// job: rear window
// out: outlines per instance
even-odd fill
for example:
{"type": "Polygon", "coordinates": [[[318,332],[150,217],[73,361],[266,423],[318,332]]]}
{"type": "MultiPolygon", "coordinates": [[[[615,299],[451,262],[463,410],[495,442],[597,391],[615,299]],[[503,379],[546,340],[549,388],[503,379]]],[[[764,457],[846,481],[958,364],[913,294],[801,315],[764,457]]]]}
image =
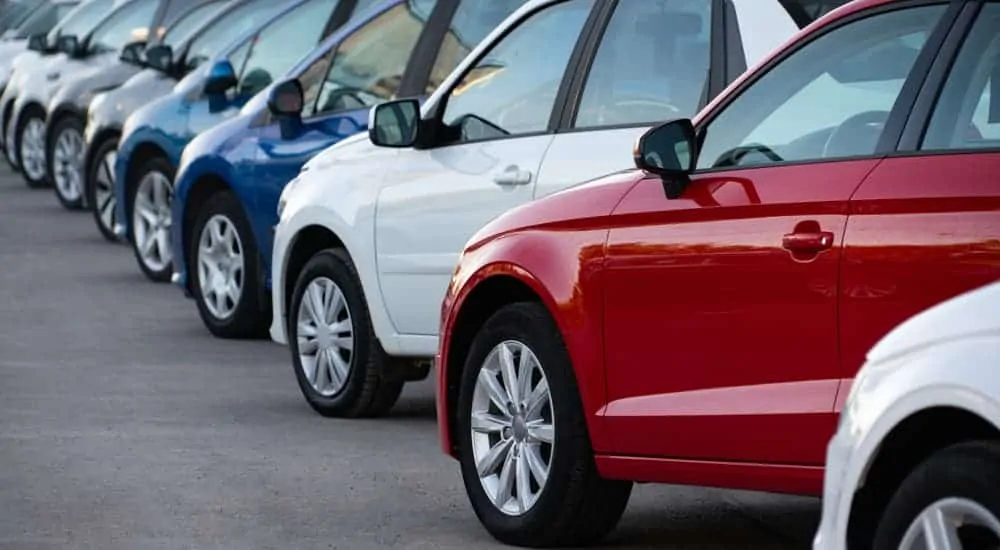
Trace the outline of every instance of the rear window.
{"type": "Polygon", "coordinates": [[[779,0],[782,5],[788,12],[799,28],[804,28],[827,13],[850,2],[852,0],[779,0]]]}

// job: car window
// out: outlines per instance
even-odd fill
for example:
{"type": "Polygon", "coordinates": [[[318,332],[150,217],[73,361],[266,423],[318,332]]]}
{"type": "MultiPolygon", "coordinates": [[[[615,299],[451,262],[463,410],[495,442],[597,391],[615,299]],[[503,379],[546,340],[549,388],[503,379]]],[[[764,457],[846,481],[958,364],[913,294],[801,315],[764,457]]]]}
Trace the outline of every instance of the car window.
{"type": "Polygon", "coordinates": [[[820,36],[786,58],[751,85],[708,124],[698,155],[697,169],[754,164],[765,164],[873,155],[885,123],[926,39],[947,8],[944,4],[895,10],[853,21],[820,36]]]}
{"type": "MultiPolygon", "coordinates": [[[[206,27],[197,31],[197,35],[191,40],[186,52],[185,63],[189,70],[194,69],[202,63],[214,57],[221,50],[230,45],[233,41],[261,25],[276,12],[285,6],[272,0],[253,0],[232,9],[206,27]]],[[[240,70],[242,63],[238,65],[234,63],[235,70],[240,70]]]]}
{"type": "Polygon", "coordinates": [[[159,4],[159,0],[132,0],[98,26],[94,31],[89,42],[90,49],[97,52],[110,51],[117,51],[130,42],[146,39],[149,28],[159,4]]]}
{"type": "Polygon", "coordinates": [[[34,13],[17,28],[17,38],[27,38],[33,35],[50,31],[53,27],[76,6],[73,4],[49,4],[38,10],[34,13]]]}
{"type": "Polygon", "coordinates": [[[443,123],[458,130],[458,140],[462,142],[542,132],[547,129],[557,94],[571,55],[595,0],[569,0],[535,12],[492,47],[450,92],[443,116],[443,123]]]}
{"type": "Polygon", "coordinates": [[[229,2],[220,0],[202,4],[194,8],[183,14],[180,18],[167,28],[162,40],[162,43],[175,47],[187,39],[196,31],[209,20],[226,7],[229,2]]]}
{"type": "Polygon", "coordinates": [[[310,0],[261,31],[256,38],[240,77],[237,89],[238,93],[252,95],[262,90],[289,70],[298,61],[317,46],[339,0],[310,0]]]}
{"type": "Polygon", "coordinates": [[[478,0],[461,0],[451,21],[447,32],[442,42],[424,92],[431,94],[476,46],[495,28],[527,0],[493,0],[489,2],[482,2],[478,0]]]}
{"type": "Polygon", "coordinates": [[[74,35],[81,39],[86,35],[109,14],[114,7],[114,2],[110,0],[93,0],[84,3],[67,16],[66,20],[62,21],[60,26],[50,31],[47,40],[50,44],[54,44],[58,36],[65,36],[74,35]]]}
{"type": "Polygon", "coordinates": [[[314,113],[318,114],[350,109],[364,108],[392,98],[396,93],[414,47],[426,23],[426,19],[416,16],[410,3],[401,3],[381,14],[343,40],[336,49],[330,69],[323,82],[314,113]]]}
{"type": "Polygon", "coordinates": [[[584,128],[653,122],[672,118],[693,116],[698,110],[709,74],[712,0],[620,0],[603,36],[590,70],[575,121],[575,127],[584,128]]]}
{"type": "Polygon", "coordinates": [[[1000,35],[996,31],[1000,22],[1000,4],[992,3],[984,5],[978,19],[967,38],[946,80],[930,120],[921,148],[925,150],[938,150],[1000,148],[1000,35]]]}

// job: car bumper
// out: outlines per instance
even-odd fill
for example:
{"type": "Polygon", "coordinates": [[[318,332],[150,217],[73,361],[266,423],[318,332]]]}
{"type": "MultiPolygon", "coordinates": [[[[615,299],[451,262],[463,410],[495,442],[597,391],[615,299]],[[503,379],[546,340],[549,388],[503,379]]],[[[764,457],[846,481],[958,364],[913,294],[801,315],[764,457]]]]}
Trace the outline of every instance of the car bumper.
{"type": "MultiPolygon", "coordinates": [[[[857,480],[852,478],[849,474],[858,457],[856,451],[859,447],[858,435],[850,428],[853,424],[850,418],[841,418],[838,430],[828,445],[827,451],[822,500],[822,513],[819,527],[813,541],[813,550],[841,550],[846,547],[848,526],[853,498],[857,488],[857,480]]],[[[846,408],[843,414],[848,414],[846,408]]]]}
{"type": "Polygon", "coordinates": [[[284,302],[284,282],[286,253],[289,243],[289,239],[283,225],[279,222],[272,230],[273,239],[272,256],[270,275],[272,294],[272,321],[269,332],[272,340],[278,344],[287,345],[288,341],[286,329],[287,325],[287,308],[284,302]]]}

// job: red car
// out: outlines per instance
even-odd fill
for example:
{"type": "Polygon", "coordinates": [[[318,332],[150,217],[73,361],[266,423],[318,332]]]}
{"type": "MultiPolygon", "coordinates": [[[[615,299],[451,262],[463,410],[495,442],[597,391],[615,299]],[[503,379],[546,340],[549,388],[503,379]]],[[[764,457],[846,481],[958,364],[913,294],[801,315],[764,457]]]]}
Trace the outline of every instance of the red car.
{"type": "MultiPolygon", "coordinates": [[[[1000,33],[1000,1],[857,0],[823,17],[734,83],[692,121],[674,120],[649,131],[635,146],[636,169],[589,182],[510,211],[479,231],[466,248],[443,304],[438,376],[438,413],[443,451],[457,458],[474,511],[494,537],[511,544],[537,546],[593,542],[612,530],[626,506],[633,481],[714,486],[820,496],[825,452],[847,390],[869,347],[899,322],[937,302],[1000,278],[1000,33]]],[[[893,488],[890,475],[865,493],[855,510],[878,510],[893,488]]],[[[901,454],[900,461],[920,461],[919,449],[901,454]]]]}

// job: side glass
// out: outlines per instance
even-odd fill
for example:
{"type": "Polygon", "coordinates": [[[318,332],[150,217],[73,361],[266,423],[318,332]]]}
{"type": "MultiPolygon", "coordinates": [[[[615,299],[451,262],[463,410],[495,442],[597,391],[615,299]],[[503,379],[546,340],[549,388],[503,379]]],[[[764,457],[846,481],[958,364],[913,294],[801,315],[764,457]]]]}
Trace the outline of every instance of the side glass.
{"type": "Polygon", "coordinates": [[[1000,21],[1000,4],[991,3],[984,5],[946,80],[932,115],[920,149],[925,150],[957,150],[1000,149],[1000,35],[996,32],[1000,21]]]}
{"type": "Polygon", "coordinates": [[[711,31],[711,0],[620,0],[604,34],[588,76],[574,126],[580,128],[646,123],[694,115],[698,110],[709,75],[711,31]]]}
{"type": "Polygon", "coordinates": [[[318,59],[298,77],[303,89],[303,105],[302,118],[308,118],[316,114],[316,104],[331,62],[335,54],[335,50],[331,49],[318,59]]]}
{"type": "MultiPolygon", "coordinates": [[[[284,6],[272,0],[252,0],[229,11],[206,27],[199,30],[188,45],[184,63],[190,71],[202,63],[210,59],[238,38],[263,24],[266,20],[284,6]]],[[[238,65],[233,64],[238,72],[242,64],[238,65]]]]}
{"type": "Polygon", "coordinates": [[[707,125],[696,168],[702,169],[801,161],[814,161],[873,155],[886,121],[925,41],[946,10],[946,4],[936,4],[895,10],[847,23],[810,42],[790,55],[751,85],[707,125]]]}
{"type": "Polygon", "coordinates": [[[240,76],[237,88],[239,94],[254,95],[282,76],[298,61],[316,47],[331,16],[339,0],[310,0],[284,16],[278,21],[268,26],[259,33],[240,76]]]}
{"type": "Polygon", "coordinates": [[[147,39],[148,30],[159,4],[157,0],[132,0],[95,29],[89,43],[90,51],[101,52],[118,51],[128,42],[147,39]]]}
{"type": "Polygon", "coordinates": [[[543,132],[547,129],[558,91],[572,53],[595,0],[568,0],[534,13],[492,47],[450,92],[442,119],[444,124],[457,130],[459,143],[543,132]]]}
{"type": "Polygon", "coordinates": [[[224,1],[219,0],[202,4],[186,12],[167,28],[162,40],[162,43],[175,47],[186,40],[206,22],[216,16],[228,4],[224,1]]]}
{"type": "Polygon", "coordinates": [[[426,19],[417,15],[410,4],[398,5],[383,13],[345,39],[336,49],[332,65],[324,81],[313,114],[318,114],[350,109],[360,109],[392,98],[397,90],[415,45],[425,27],[426,19]]]}
{"type": "Polygon", "coordinates": [[[113,0],[92,0],[81,4],[61,22],[61,26],[53,29],[47,37],[48,44],[54,44],[59,35],[75,35],[81,37],[89,33],[115,7],[113,0]]]}
{"type": "Polygon", "coordinates": [[[527,1],[525,0],[493,0],[489,2],[483,2],[479,0],[461,0],[451,21],[447,32],[443,40],[432,68],[425,92],[431,94],[471,51],[476,46],[496,27],[527,1]]]}

